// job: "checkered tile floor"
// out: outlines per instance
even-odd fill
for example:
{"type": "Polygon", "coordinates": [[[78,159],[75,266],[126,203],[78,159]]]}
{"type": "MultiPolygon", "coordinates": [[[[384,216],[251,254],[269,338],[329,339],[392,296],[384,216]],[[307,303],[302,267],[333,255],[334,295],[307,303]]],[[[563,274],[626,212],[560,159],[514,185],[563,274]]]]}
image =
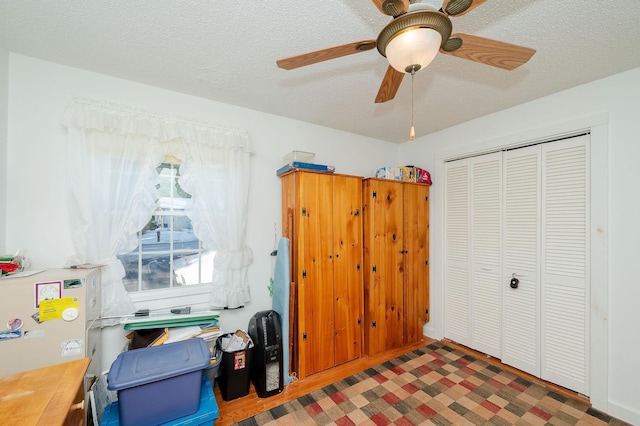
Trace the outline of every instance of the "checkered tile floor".
{"type": "Polygon", "coordinates": [[[538,384],[529,382],[501,369],[438,342],[416,350],[369,369],[238,423],[239,426],[260,425],[420,425],[425,424],[450,425],[625,425],[626,423],[591,408],[585,404],[563,396],[538,384]]]}

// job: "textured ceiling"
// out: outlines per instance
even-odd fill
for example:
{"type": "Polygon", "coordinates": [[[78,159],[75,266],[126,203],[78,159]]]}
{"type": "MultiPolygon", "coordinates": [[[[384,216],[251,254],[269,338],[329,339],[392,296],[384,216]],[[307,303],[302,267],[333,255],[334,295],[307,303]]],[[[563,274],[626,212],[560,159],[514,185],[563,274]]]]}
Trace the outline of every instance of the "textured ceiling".
{"type": "MultiPolygon", "coordinates": [[[[406,76],[394,100],[378,105],[373,102],[387,67],[386,59],[373,50],[289,71],[276,67],[276,59],[362,39],[374,39],[390,18],[382,15],[370,0],[279,1],[145,0],[72,0],[0,0],[0,44],[9,51],[222,102],[300,120],[395,143],[407,142],[411,111],[411,79],[406,76]]],[[[489,0],[464,16],[452,18],[454,32],[469,33],[534,48],[538,51],[528,63],[512,72],[445,55],[438,55],[432,64],[415,75],[415,120],[417,137],[568,88],[640,66],[640,0],[489,0]]],[[[427,0],[440,8],[439,0],[427,0]]]]}

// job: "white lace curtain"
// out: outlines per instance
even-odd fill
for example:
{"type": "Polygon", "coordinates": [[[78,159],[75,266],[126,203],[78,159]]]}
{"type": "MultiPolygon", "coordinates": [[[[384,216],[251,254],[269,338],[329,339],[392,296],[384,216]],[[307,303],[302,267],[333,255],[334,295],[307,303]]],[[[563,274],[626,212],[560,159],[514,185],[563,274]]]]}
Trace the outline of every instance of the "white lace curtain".
{"type": "Polygon", "coordinates": [[[195,121],[160,115],[119,105],[74,97],[68,105],[63,122],[68,131],[68,177],[70,192],[69,211],[75,254],[70,261],[103,264],[102,277],[103,318],[131,314],[134,308],[123,285],[124,268],[116,256],[130,252],[137,244],[137,234],[149,220],[155,208],[158,178],[156,168],[164,159],[168,148],[173,155],[181,160],[181,186],[192,195],[192,207],[187,213],[193,224],[194,232],[208,250],[216,250],[212,293],[209,301],[212,307],[238,307],[250,301],[247,270],[252,260],[252,250],[245,244],[250,160],[249,138],[246,132],[195,121]]]}

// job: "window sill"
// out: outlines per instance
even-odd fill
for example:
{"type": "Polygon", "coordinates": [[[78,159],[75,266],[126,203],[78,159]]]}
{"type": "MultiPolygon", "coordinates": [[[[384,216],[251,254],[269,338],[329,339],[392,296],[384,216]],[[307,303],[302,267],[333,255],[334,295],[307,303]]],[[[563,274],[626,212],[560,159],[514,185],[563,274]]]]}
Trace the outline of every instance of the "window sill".
{"type": "Polygon", "coordinates": [[[188,286],[170,289],[155,290],[140,292],[128,293],[136,309],[148,309],[153,312],[158,312],[167,311],[173,308],[189,306],[194,310],[205,310],[210,309],[209,301],[209,297],[211,290],[211,285],[198,285],[188,286]]]}

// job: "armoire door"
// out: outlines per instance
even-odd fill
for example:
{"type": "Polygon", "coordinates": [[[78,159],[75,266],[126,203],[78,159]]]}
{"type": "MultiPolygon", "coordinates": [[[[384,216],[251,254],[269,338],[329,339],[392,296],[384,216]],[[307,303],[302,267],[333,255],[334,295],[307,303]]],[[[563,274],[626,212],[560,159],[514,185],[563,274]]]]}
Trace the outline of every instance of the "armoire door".
{"type": "Polygon", "coordinates": [[[388,349],[403,346],[403,277],[402,272],[403,252],[403,209],[402,184],[398,182],[373,179],[368,179],[363,183],[364,227],[365,274],[367,274],[365,289],[365,348],[368,355],[373,355],[388,349]]]}
{"type": "Polygon", "coordinates": [[[309,173],[299,173],[299,231],[296,243],[298,270],[296,279],[298,283],[298,339],[301,377],[332,367],[334,363],[335,342],[334,337],[333,288],[333,262],[332,258],[333,246],[332,240],[333,218],[332,176],[327,174],[309,173]]]}
{"type": "Polygon", "coordinates": [[[404,183],[403,188],[403,221],[403,228],[404,253],[403,268],[404,316],[404,343],[409,344],[423,340],[423,326],[429,319],[429,198],[429,186],[418,184],[404,183]]]}
{"type": "Polygon", "coordinates": [[[335,365],[361,357],[362,345],[363,291],[362,258],[362,179],[359,177],[335,175],[333,179],[333,291],[335,334],[335,365]]]}

